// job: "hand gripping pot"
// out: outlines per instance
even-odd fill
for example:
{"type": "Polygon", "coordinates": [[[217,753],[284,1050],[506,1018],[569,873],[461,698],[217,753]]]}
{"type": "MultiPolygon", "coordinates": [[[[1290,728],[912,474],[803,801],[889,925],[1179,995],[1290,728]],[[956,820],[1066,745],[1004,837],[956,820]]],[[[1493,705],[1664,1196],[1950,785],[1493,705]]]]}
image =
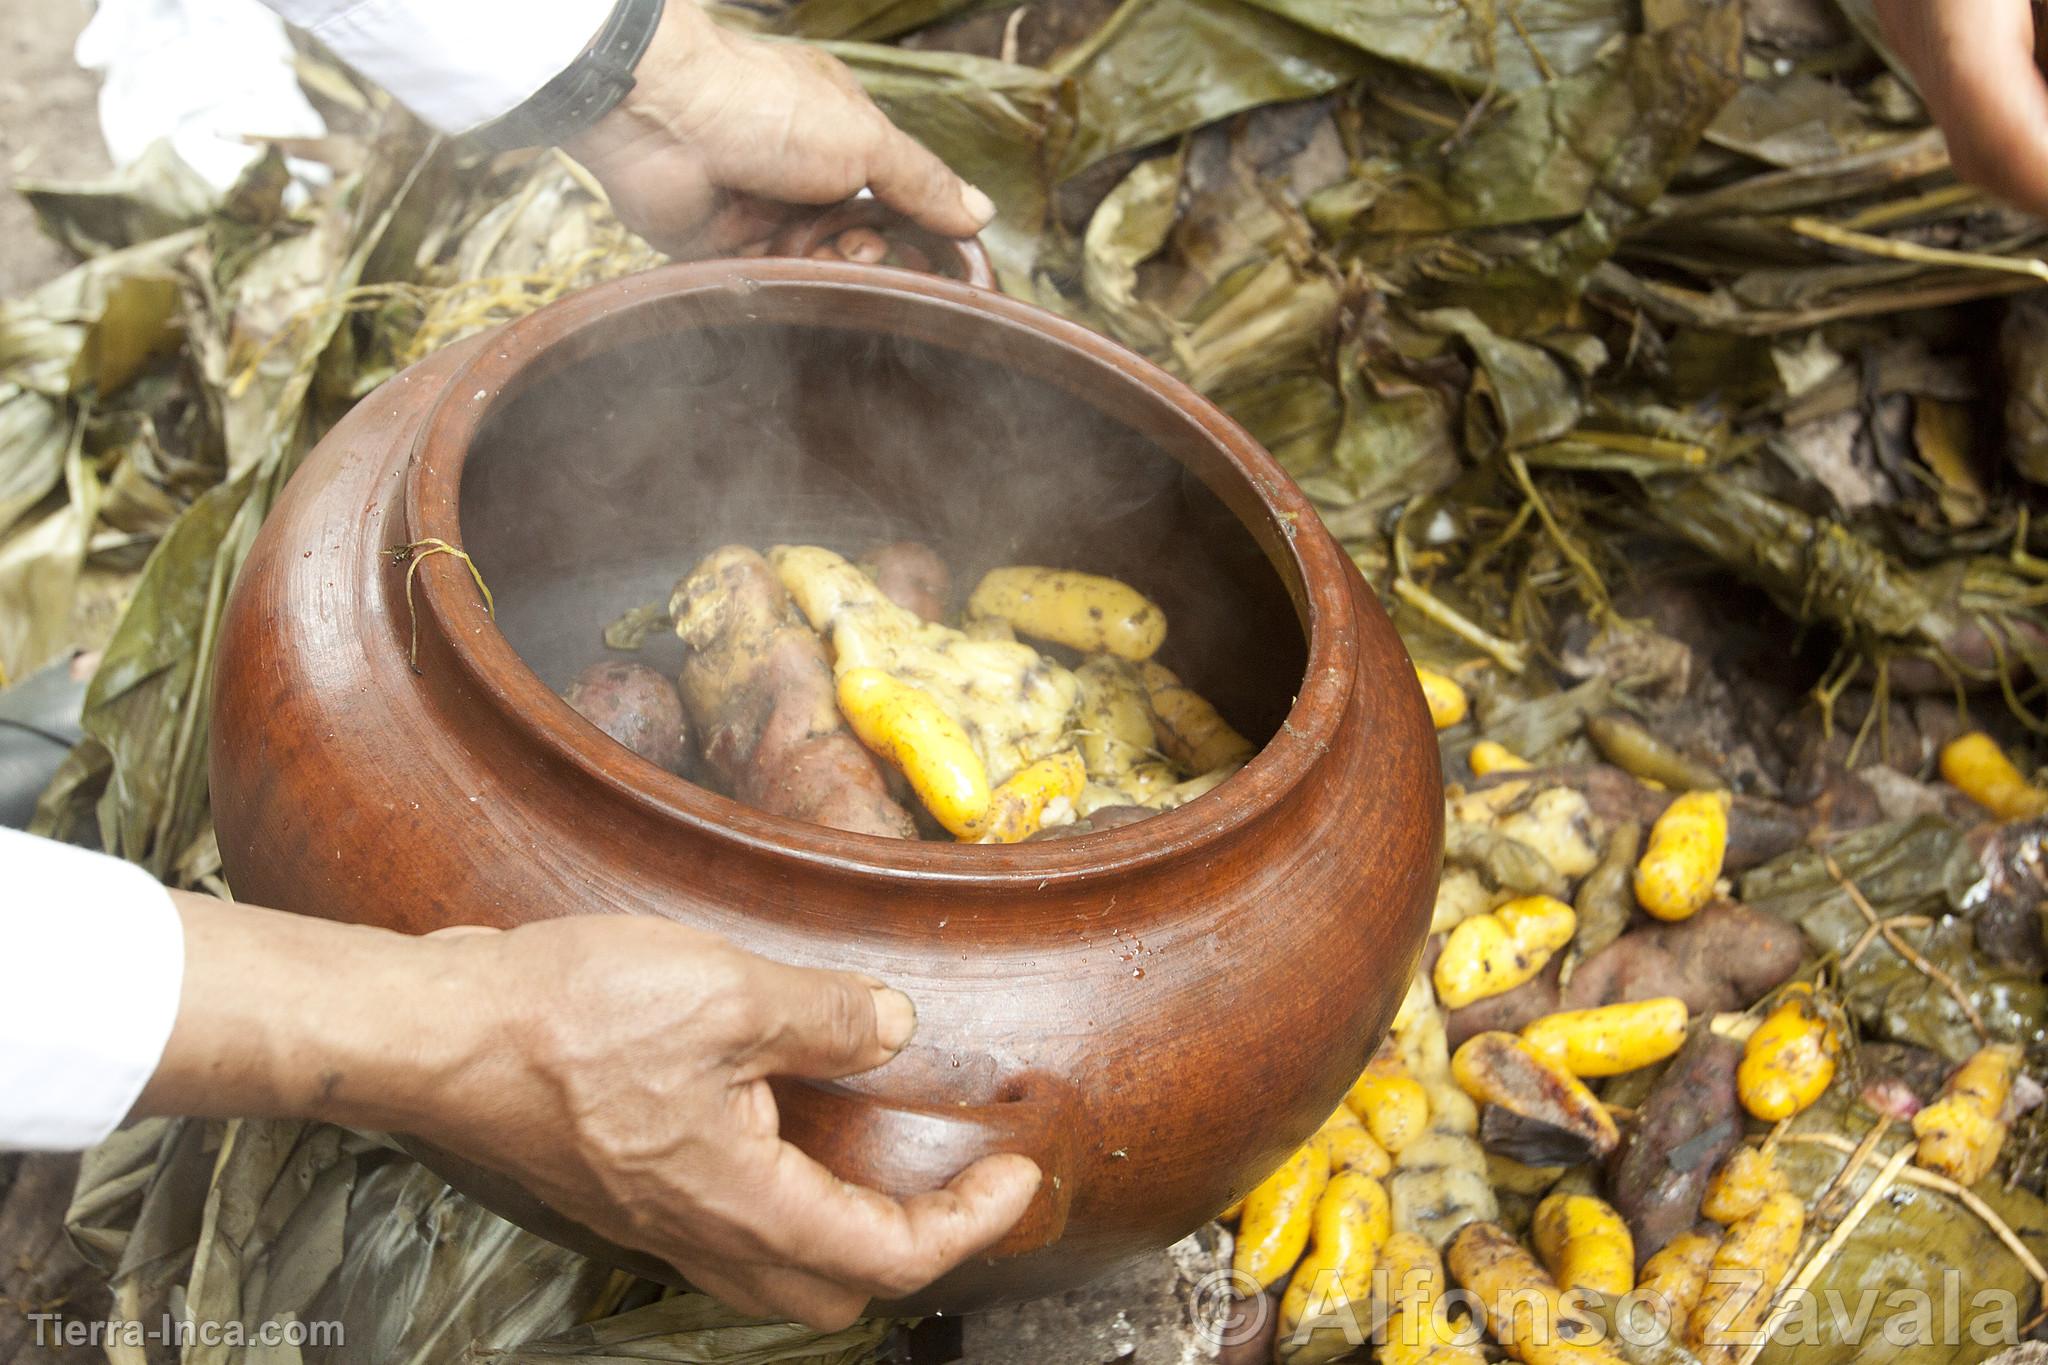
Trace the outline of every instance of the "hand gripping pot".
{"type": "MultiPolygon", "coordinates": [[[[1443,839],[1437,743],[1407,657],[1385,614],[1298,488],[1245,432],[1177,379],[1095,333],[993,291],[980,250],[889,228],[890,264],[817,259],[846,228],[878,226],[875,209],[854,205],[796,233],[782,258],[683,263],[593,288],[413,366],[357,405],[295,475],[259,536],[226,609],[213,705],[211,783],[222,858],[237,895],[254,903],[409,932],[599,911],[666,916],[788,963],[868,972],[909,992],[920,1008],[918,1036],[888,1065],[838,1084],[777,1083],[785,1135],[845,1179],[900,1194],[938,1186],[979,1155],[1022,1151],[1047,1173],[1033,1207],[1001,1244],[901,1307],[954,1311],[1066,1289],[1184,1235],[1246,1192],[1328,1116],[1379,1040],[1413,975],[1429,917],[1443,839]],[[576,715],[554,690],[601,651],[598,629],[629,606],[657,599],[710,547],[813,542],[854,550],[878,537],[924,539],[967,581],[998,563],[1041,563],[1120,575],[1162,603],[1171,626],[1163,657],[1263,748],[1215,791],[1167,814],[1079,838],[995,847],[874,839],[759,813],[643,761],[576,715]],[[441,553],[404,565],[391,549],[433,540],[464,548],[495,595],[488,612],[467,564],[441,553]]],[[[495,1173],[429,1150],[422,1155],[454,1184],[536,1231],[650,1274],[666,1269],[595,1238],[495,1173]]],[[[673,673],[681,644],[657,638],[641,657],[673,673]]]]}

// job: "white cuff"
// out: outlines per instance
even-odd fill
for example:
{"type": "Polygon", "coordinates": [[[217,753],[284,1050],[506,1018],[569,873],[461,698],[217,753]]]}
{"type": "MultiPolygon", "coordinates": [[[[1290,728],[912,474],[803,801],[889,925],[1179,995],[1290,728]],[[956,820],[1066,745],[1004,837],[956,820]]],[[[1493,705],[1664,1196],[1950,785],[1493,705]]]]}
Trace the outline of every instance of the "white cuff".
{"type": "Polygon", "coordinates": [[[264,0],[287,21],[305,29],[358,72],[379,83],[426,121],[447,133],[467,132],[510,111],[567,68],[590,44],[614,8],[614,0],[352,0],[264,0]]]}
{"type": "Polygon", "coordinates": [[[183,928],[167,891],[142,869],[117,859],[0,828],[0,1150],[77,1150],[101,1141],[125,1118],[159,1063],[176,1018],[184,969],[183,928]]]}

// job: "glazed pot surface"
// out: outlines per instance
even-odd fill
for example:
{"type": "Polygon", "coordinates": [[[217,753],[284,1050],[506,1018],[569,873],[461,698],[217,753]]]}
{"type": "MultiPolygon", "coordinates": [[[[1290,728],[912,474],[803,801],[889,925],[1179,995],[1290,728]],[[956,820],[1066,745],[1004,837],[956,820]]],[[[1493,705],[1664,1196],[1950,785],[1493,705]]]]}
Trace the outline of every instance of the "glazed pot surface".
{"type": "MultiPolygon", "coordinates": [[[[1038,310],[965,285],[869,267],[780,261],[677,266],[582,294],[410,371],[359,405],[295,478],[252,554],[225,621],[214,725],[214,797],[223,858],[241,897],[414,932],[590,911],[664,914],[786,961],[874,973],[919,1001],[920,1034],[897,1060],[838,1089],[782,1091],[789,1136],[845,1177],[901,1193],[929,1187],[985,1152],[1023,1149],[1054,1176],[998,1259],[961,1268],[915,1306],[956,1308],[1064,1288],[1186,1233],[1243,1193],[1325,1117],[1367,1059],[1407,986],[1426,926],[1441,850],[1441,803],[1434,736],[1399,639],[1299,492],[1240,428],[1143,360],[1038,310]],[[824,543],[847,553],[902,537],[931,543],[965,584],[996,563],[1046,563],[1122,576],[1163,604],[1171,627],[1163,658],[1265,747],[1243,771],[1182,810],[1072,841],[994,848],[882,840],[797,824],[750,810],[653,767],[605,738],[552,693],[603,651],[600,629],[628,608],[661,599],[702,553],[720,544],[824,543]],[[389,549],[436,539],[465,549],[492,590],[493,614],[454,555],[398,564],[389,549]]],[[[475,1170],[457,1173],[501,1211],[560,1235],[560,1220],[475,1170]]],[[[681,646],[657,633],[641,657],[672,673],[681,646]]]]}

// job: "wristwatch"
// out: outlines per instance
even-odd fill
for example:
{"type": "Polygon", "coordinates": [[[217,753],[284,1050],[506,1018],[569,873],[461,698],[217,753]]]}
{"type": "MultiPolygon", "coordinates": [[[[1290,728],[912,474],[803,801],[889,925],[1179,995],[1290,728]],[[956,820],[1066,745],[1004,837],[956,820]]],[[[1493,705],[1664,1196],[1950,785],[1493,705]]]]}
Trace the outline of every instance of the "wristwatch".
{"type": "Polygon", "coordinates": [[[635,86],[634,70],[652,42],[664,10],[664,0],[620,0],[596,38],[574,62],[514,109],[466,135],[475,143],[491,151],[560,144],[585,131],[617,106],[635,86]]]}

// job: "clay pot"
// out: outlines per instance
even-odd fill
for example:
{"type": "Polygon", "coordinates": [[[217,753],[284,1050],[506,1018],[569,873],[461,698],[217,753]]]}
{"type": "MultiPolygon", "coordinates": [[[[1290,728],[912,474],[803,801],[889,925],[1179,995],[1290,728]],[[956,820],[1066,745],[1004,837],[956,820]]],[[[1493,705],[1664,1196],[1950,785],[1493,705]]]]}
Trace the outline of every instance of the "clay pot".
{"type": "MultiPolygon", "coordinates": [[[[1082,327],[965,282],[813,258],[682,264],[592,289],[411,368],[359,404],[296,474],[261,533],[226,609],[212,727],[212,794],[223,861],[238,895],[255,903],[409,932],[600,911],[665,915],[787,962],[872,972],[917,1000],[921,1029],[902,1056],[841,1086],[782,1085],[785,1134],[846,1179],[901,1193],[937,1185],[981,1154],[1021,1150],[1048,1173],[1036,1204],[994,1256],[961,1268],[910,1306],[955,1309],[1062,1290],[1192,1230],[1254,1185],[1326,1117],[1378,1042],[1411,977],[1428,921],[1442,843],[1438,750],[1407,656],[1384,614],[1298,489],[1246,433],[1179,381],[1082,327]],[[795,823],[748,809],[641,760],[574,714],[554,691],[602,651],[599,630],[627,607],[657,599],[710,547],[815,540],[847,550],[906,536],[930,542],[968,583],[994,563],[1032,561],[1123,575],[1162,602],[1172,627],[1163,658],[1265,747],[1221,788],[1179,810],[1091,836],[998,848],[883,840],[795,823]],[[442,553],[407,563],[392,548],[437,541],[466,549],[496,597],[493,616],[464,562],[442,553]]],[[[489,1172],[429,1152],[437,1169],[517,1222],[646,1271],[660,1267],[600,1243],[489,1172]]],[[[655,638],[641,657],[672,672],[680,644],[655,638]]]]}

